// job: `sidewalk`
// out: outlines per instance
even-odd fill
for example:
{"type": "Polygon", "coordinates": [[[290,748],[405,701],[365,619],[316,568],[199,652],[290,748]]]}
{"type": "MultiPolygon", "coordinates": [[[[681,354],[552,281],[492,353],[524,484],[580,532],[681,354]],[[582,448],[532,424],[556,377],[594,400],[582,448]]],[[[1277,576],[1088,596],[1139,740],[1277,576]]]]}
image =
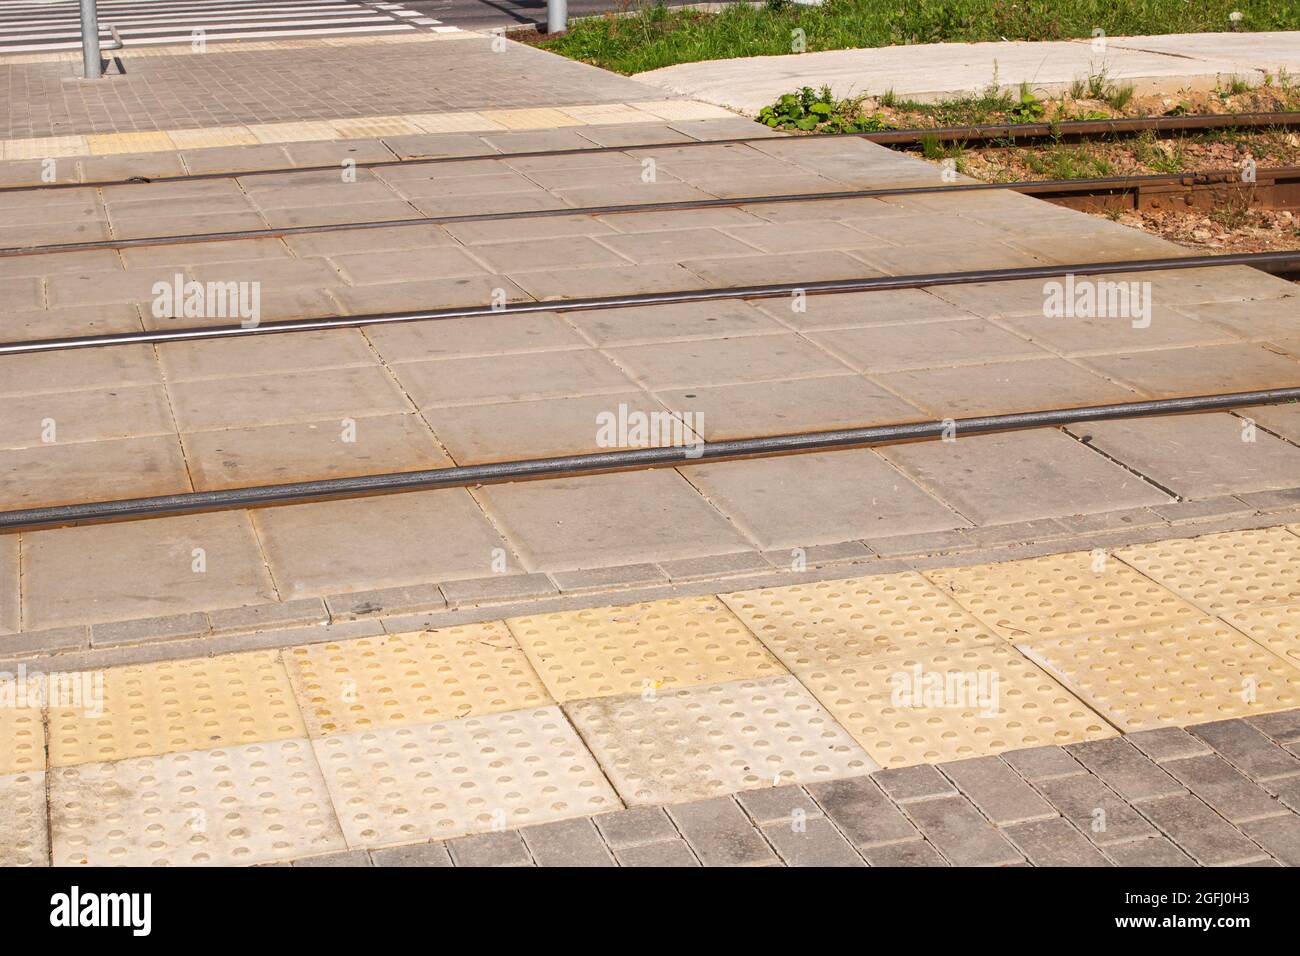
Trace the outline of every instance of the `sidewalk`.
{"type": "Polygon", "coordinates": [[[1139,93],[1173,93],[1185,89],[1209,89],[1234,76],[1259,85],[1268,73],[1276,78],[1282,70],[1300,75],[1300,33],[1197,34],[1049,42],[949,43],[807,53],[775,57],[754,57],[681,64],[639,74],[634,78],[669,91],[753,115],[782,95],[800,87],[829,85],[838,98],[892,92],[901,99],[936,101],[981,92],[993,85],[1014,90],[1023,82],[1050,95],[1067,90],[1073,81],[1103,73],[1111,83],[1132,83],[1139,93]]]}

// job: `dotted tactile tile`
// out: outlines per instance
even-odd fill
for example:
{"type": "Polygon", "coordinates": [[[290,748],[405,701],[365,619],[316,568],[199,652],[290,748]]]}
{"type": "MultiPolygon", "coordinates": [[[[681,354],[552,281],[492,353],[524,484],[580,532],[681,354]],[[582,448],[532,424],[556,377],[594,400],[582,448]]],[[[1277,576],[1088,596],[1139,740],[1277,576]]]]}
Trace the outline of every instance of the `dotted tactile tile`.
{"type": "Polygon", "coordinates": [[[1073,637],[1035,643],[1025,651],[1110,720],[1126,732],[1241,717],[1300,706],[1300,671],[1220,620],[1205,618],[1193,623],[1140,628],[1114,634],[1073,637]]]}
{"type": "Polygon", "coordinates": [[[600,698],[569,703],[564,706],[627,805],[679,802],[781,784],[801,784],[866,773],[879,768],[793,677],[780,676],[685,688],[665,693],[600,698]]]}
{"type": "Polygon", "coordinates": [[[550,706],[431,724],[396,727],[320,738],[313,742],[347,841],[353,847],[391,845],[520,826],[597,813],[622,806],[594,760],[557,706],[550,706]]]}
{"type": "Polygon", "coordinates": [[[49,863],[48,837],[44,772],[0,775],[0,867],[43,866],[49,863]]]}
{"type": "Polygon", "coordinates": [[[819,667],[842,658],[851,661],[976,644],[998,643],[998,639],[957,603],[917,572],[827,581],[725,594],[720,597],[793,673],[800,674],[810,665],[819,667]]]}
{"type": "Polygon", "coordinates": [[[1204,613],[1111,555],[1076,552],[1021,561],[930,571],[926,575],[995,632],[1016,641],[1113,631],[1145,624],[1196,620],[1204,613]]]}
{"type": "Polygon", "coordinates": [[[670,599],[625,607],[601,608],[512,619],[508,623],[554,697],[560,701],[609,696],[784,674],[784,668],[719,599],[711,597],[670,599]]]}
{"type": "Polygon", "coordinates": [[[27,774],[45,771],[46,766],[45,735],[42,714],[39,707],[21,707],[10,704],[0,704],[0,775],[27,774]]]}
{"type": "Polygon", "coordinates": [[[359,731],[540,706],[552,703],[551,697],[503,622],[489,622],[422,632],[292,648],[285,658],[311,737],[359,731]]]}
{"type": "Polygon", "coordinates": [[[1098,714],[1009,644],[1000,642],[962,646],[917,654],[858,660],[828,648],[818,657],[809,657],[797,675],[877,762],[886,767],[955,760],[1029,747],[1111,737],[1116,733],[1098,714]]]}
{"type": "Polygon", "coordinates": [[[267,651],[106,669],[102,672],[103,700],[100,714],[83,705],[61,706],[52,699],[49,708],[49,739],[50,767],[60,767],[306,736],[306,731],[284,666],[275,652],[267,651]]]}
{"type": "Polygon", "coordinates": [[[1271,604],[1300,603],[1300,538],[1281,527],[1213,534],[1191,539],[1178,539],[1124,548],[1116,551],[1115,555],[1199,607],[1214,613],[1224,613],[1271,604]]]}
{"type": "Polygon", "coordinates": [[[1274,605],[1253,610],[1235,612],[1223,615],[1226,621],[1255,641],[1296,666],[1300,668],[1300,603],[1288,605],[1274,605]]]}
{"type": "Polygon", "coordinates": [[[244,865],[294,858],[346,848],[309,741],[297,738],[240,746],[66,767],[50,771],[50,825],[54,865],[244,865]]]}

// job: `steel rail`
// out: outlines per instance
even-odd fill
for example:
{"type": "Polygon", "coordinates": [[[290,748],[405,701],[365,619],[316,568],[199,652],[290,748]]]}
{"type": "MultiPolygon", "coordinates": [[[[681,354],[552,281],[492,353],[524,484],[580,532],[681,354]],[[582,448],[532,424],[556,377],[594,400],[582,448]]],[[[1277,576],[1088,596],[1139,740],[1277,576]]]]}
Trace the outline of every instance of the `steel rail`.
{"type": "MultiPolygon", "coordinates": [[[[510,153],[496,152],[477,154],[368,161],[355,163],[356,170],[491,160],[527,159],[551,156],[582,155],[702,146],[737,145],[781,139],[785,142],[854,138],[889,146],[915,146],[928,140],[977,142],[1124,135],[1149,131],[1162,133],[1189,132],[1228,128],[1300,128],[1300,112],[1261,113],[1205,114],[1174,117],[1147,117],[1127,119],[1065,121],[1052,123],[996,124],[841,133],[825,133],[783,137],[768,135],[676,142],[639,143],[620,146],[574,147],[556,150],[533,150],[510,153]]],[[[87,188],[198,181],[317,172],[338,172],[338,163],[149,177],[141,176],[112,180],[20,184],[0,187],[0,193],[87,188]]]]}
{"type": "MultiPolygon", "coordinates": [[[[490,213],[471,213],[384,220],[162,236],[98,240],[0,248],[0,258],[227,241],[236,241],[365,230],[575,216],[615,215],[868,198],[1007,190],[1050,200],[1054,196],[1080,196],[1125,193],[1157,186],[1182,186],[1190,189],[1229,185],[1241,176],[1238,170],[1215,170],[1196,173],[1162,174],[1056,180],[1037,180],[990,183],[984,182],[875,187],[866,189],[592,206],[551,208],[490,213]]],[[[1259,168],[1255,173],[1262,187],[1274,179],[1300,180],[1300,166],[1259,168]]]]}
{"type": "Polygon", "coordinates": [[[196,512],[295,504],[347,497],[362,497],[432,489],[693,464],[703,462],[871,446],[1099,421],[1205,411],[1300,400],[1300,386],[1212,395],[1183,397],[920,422],[752,437],[685,446],[624,449],[594,453],[361,476],[33,508],[0,512],[0,532],[19,532],[45,528],[178,515],[196,512]]]}
{"type": "Polygon", "coordinates": [[[192,327],[0,343],[0,356],[136,344],[154,344],[357,327],[492,316],[543,313],[558,313],[723,300],[780,298],[794,294],[825,294],[921,288],[1084,275],[1099,275],[1244,265],[1267,271],[1284,272],[1300,269],[1300,250],[1241,253],[1019,267],[997,269],[782,283],[752,286],[693,289],[666,292],[507,303],[497,306],[465,306],[415,311],[317,317],[228,326],[192,327]]]}

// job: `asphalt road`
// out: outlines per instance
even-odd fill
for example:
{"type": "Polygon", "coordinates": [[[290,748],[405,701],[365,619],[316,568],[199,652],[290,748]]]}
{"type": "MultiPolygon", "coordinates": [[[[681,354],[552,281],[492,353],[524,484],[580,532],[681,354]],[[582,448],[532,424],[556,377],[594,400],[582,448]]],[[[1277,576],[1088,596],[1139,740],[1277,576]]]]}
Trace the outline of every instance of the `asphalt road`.
{"type": "MultiPolygon", "coordinates": [[[[473,30],[482,30],[504,26],[518,26],[544,23],[546,19],[546,0],[410,0],[402,5],[429,15],[447,24],[473,30]]],[[[623,0],[569,0],[569,17],[588,16],[610,11],[619,11],[635,6],[623,0]]],[[[668,6],[684,5],[685,0],[665,0],[668,6]]]]}

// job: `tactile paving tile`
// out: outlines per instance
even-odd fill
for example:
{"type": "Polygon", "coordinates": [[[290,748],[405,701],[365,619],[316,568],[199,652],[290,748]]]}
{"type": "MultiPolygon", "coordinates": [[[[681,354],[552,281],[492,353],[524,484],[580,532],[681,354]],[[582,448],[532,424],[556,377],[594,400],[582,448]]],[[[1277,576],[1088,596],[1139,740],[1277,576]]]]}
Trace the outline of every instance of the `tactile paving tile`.
{"type": "Polygon", "coordinates": [[[1282,527],[1212,534],[1192,539],[1178,539],[1124,548],[1114,554],[1166,587],[1207,611],[1223,613],[1271,604],[1300,603],[1300,538],[1282,527]]]}
{"type": "Polygon", "coordinates": [[[1248,611],[1241,611],[1223,615],[1226,621],[1255,641],[1296,666],[1300,668],[1300,603],[1288,605],[1275,605],[1248,611]]]}
{"type": "Polygon", "coordinates": [[[106,865],[242,865],[294,858],[346,848],[310,744],[304,737],[218,749],[177,753],[55,769],[50,772],[50,826],[55,866],[106,865]]]}
{"type": "MultiPolygon", "coordinates": [[[[0,775],[25,774],[44,771],[46,767],[45,736],[42,714],[39,707],[20,707],[9,704],[0,704],[0,775]]],[[[9,686],[17,688],[16,683],[9,686]]]]}
{"type": "Polygon", "coordinates": [[[285,660],[311,736],[359,731],[540,706],[552,703],[551,697],[504,623],[497,621],[405,634],[291,648],[285,660]]]}
{"type": "Polygon", "coordinates": [[[1300,706],[1300,671],[1236,630],[1216,619],[1205,618],[1190,624],[1167,624],[1104,635],[1079,636],[1035,643],[1025,651],[1112,722],[1127,732],[1166,726],[1178,726],[1252,715],[1300,706]]]}
{"type": "Polygon", "coordinates": [[[719,596],[794,674],[802,674],[809,664],[819,667],[845,658],[850,661],[978,644],[998,644],[998,639],[957,603],[917,572],[908,572],[729,593],[719,596]]]}
{"type": "Polygon", "coordinates": [[[557,706],[550,706],[431,724],[396,727],[319,738],[313,744],[350,847],[391,845],[527,825],[617,809],[622,806],[594,760],[557,706]]]}
{"type": "Polygon", "coordinates": [[[929,571],[926,575],[990,628],[1014,642],[1111,631],[1147,624],[1195,620],[1204,613],[1110,555],[1094,556],[1091,552],[1075,552],[1020,561],[929,571]]]}
{"type": "Polygon", "coordinates": [[[719,599],[712,597],[676,598],[630,606],[592,609],[511,619],[507,622],[557,701],[564,701],[642,692],[647,689],[666,690],[708,683],[779,675],[786,671],[719,599]]]}
{"type": "Polygon", "coordinates": [[[961,759],[1034,746],[1067,743],[1113,736],[1115,732],[1099,715],[1007,643],[970,644],[909,655],[859,658],[838,651],[832,642],[824,642],[815,653],[807,653],[795,673],[830,712],[882,766],[891,767],[961,759]]]}
{"type": "Polygon", "coordinates": [[[7,867],[48,865],[49,859],[44,771],[0,776],[0,866],[7,867]]]}
{"type": "Polygon", "coordinates": [[[627,805],[678,802],[782,784],[801,784],[866,773],[879,768],[796,680],[789,675],[692,687],[663,693],[601,698],[568,703],[565,708],[627,805]]]}
{"type": "Polygon", "coordinates": [[[95,714],[83,706],[59,706],[52,699],[49,711],[49,747],[51,768],[306,736],[306,731],[284,667],[276,652],[265,651],[208,658],[109,668],[103,671],[103,713],[95,714]]]}

